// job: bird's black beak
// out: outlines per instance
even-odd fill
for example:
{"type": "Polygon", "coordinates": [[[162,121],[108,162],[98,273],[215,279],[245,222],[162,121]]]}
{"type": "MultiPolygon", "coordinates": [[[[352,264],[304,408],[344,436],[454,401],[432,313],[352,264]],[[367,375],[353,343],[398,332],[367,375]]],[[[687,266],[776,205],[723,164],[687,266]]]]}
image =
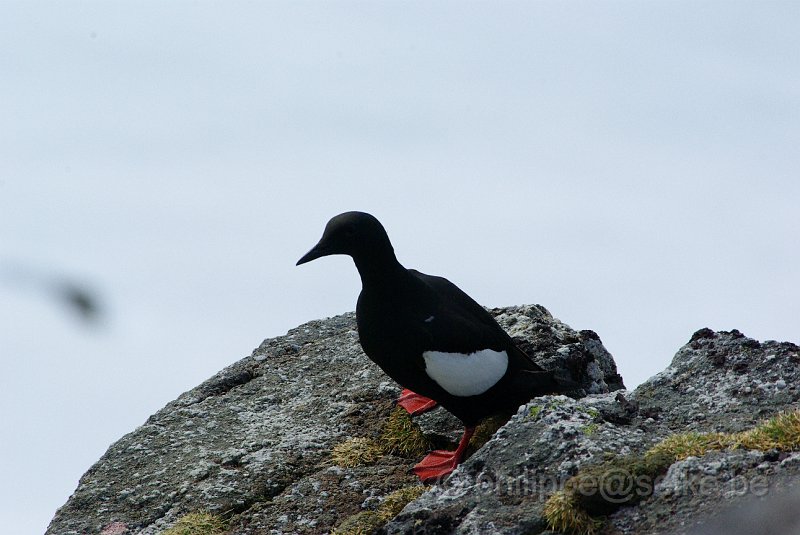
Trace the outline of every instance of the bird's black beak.
{"type": "Polygon", "coordinates": [[[296,265],[298,266],[316,259],[329,254],[328,249],[322,242],[320,242],[310,250],[302,257],[297,261],[296,265]]]}

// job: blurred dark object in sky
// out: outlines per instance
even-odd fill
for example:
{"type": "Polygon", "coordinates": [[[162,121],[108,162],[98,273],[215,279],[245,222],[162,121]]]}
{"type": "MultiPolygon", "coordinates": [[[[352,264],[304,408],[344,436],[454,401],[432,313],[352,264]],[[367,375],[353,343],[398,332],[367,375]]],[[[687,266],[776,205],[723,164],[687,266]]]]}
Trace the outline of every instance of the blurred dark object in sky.
{"type": "Polygon", "coordinates": [[[100,319],[101,312],[98,300],[92,291],[85,287],[69,281],[64,281],[59,284],[57,291],[62,301],[75,313],[84,321],[90,323],[95,323],[100,319]]]}
{"type": "Polygon", "coordinates": [[[30,290],[40,293],[44,293],[49,299],[53,299],[66,306],[67,310],[85,324],[97,325],[103,317],[104,313],[98,293],[90,287],[90,285],[72,278],[53,274],[45,270],[41,270],[14,262],[0,261],[0,286],[10,287],[15,289],[30,290]]]}

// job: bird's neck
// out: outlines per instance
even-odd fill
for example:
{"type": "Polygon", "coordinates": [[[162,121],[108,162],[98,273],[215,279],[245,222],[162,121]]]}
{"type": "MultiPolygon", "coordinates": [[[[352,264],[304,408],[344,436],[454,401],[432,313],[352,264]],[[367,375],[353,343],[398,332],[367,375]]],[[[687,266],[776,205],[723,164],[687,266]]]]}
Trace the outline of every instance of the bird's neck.
{"type": "Polygon", "coordinates": [[[354,261],[359,272],[363,288],[374,290],[389,289],[396,286],[398,282],[403,280],[408,274],[406,269],[402,266],[396,258],[393,251],[391,249],[378,254],[369,255],[369,258],[359,257],[354,257],[354,261]]]}

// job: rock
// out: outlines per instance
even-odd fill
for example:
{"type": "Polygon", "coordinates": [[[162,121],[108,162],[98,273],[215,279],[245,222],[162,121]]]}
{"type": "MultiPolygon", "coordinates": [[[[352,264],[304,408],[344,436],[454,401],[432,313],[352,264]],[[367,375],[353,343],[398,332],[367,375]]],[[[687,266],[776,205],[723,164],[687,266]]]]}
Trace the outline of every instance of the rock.
{"type": "MultiPolygon", "coordinates": [[[[538,398],[525,406],[442,485],[436,486],[414,501],[385,527],[384,533],[491,533],[524,534],[545,532],[544,503],[577,472],[615,456],[642,453],[667,436],[688,431],[739,431],[753,427],[759,420],[788,409],[800,408],[799,348],[793,344],[772,342],[758,343],[735,331],[718,333],[700,330],[676,355],[669,368],[630,393],[618,392],[574,400],[562,396],[538,398]],[[779,388],[781,378],[787,386],[779,388]]],[[[619,508],[609,519],[610,531],[616,534],[685,533],[687,529],[736,500],[768,494],[775,479],[800,484],[800,466],[788,456],[779,462],[779,456],[759,451],[729,450],[712,452],[672,464],[666,474],[633,482],[643,491],[637,506],[619,508]]],[[[618,467],[600,473],[610,481],[624,481],[618,467]]]]}
{"type": "MultiPolygon", "coordinates": [[[[656,413],[655,421],[649,424],[648,435],[658,437],[689,431],[708,432],[716,431],[735,432],[751,428],[764,419],[800,407],[800,348],[792,343],[769,341],[760,343],[735,331],[717,332],[704,329],[695,333],[687,345],[680,349],[667,369],[639,386],[632,396],[640,403],[641,410],[656,413]]],[[[622,509],[612,517],[612,524],[621,534],[646,533],[685,533],[710,515],[717,515],[728,506],[770,496],[778,489],[800,482],[800,467],[793,463],[781,464],[781,455],[768,451],[727,449],[710,453],[673,464],[653,495],[638,507],[622,509]]]]}
{"type": "MultiPolygon", "coordinates": [[[[617,535],[711,533],[755,532],[745,517],[782,514],[787,526],[797,518],[784,496],[800,487],[800,413],[790,412],[800,409],[800,348],[790,343],[755,341],[738,332],[697,331],[677,353],[669,367],[631,392],[625,391],[614,362],[593,331],[574,331],[537,305],[492,310],[511,335],[545,367],[571,373],[584,389],[570,396],[545,396],[528,402],[446,480],[423,490],[409,471],[419,455],[389,454],[379,448],[399,389],[360,352],[353,314],[308,323],[261,345],[251,356],[229,367],[156,413],[140,428],[119,440],[84,476],[74,494],[57,513],[48,530],[49,534],[117,533],[158,534],[187,513],[203,509],[221,516],[233,534],[325,533],[338,526],[360,533],[469,534],[552,534],[555,520],[567,520],[617,535]],[[345,444],[366,448],[371,464],[335,465],[331,452],[345,444]],[[769,433],[751,431],[768,417],[784,413],[769,433]],[[785,422],[794,422],[791,433],[783,431],[785,422]]],[[[460,424],[441,409],[417,418],[416,435],[434,445],[458,438],[460,424]]]]}
{"type": "Polygon", "coordinates": [[[585,391],[589,393],[603,393],[624,388],[622,377],[618,373],[614,359],[603,346],[598,335],[589,329],[577,332],[555,318],[541,305],[533,305],[492,310],[497,320],[516,341],[520,347],[530,355],[534,355],[537,362],[546,369],[567,369],[574,378],[582,378],[585,391]]]}
{"type": "MultiPolygon", "coordinates": [[[[383,426],[392,411],[400,389],[365,357],[358,342],[354,313],[304,324],[285,335],[264,341],[251,356],[235,363],[155,413],[141,427],[117,441],[81,479],[76,491],[56,514],[48,529],[47,534],[121,533],[156,534],[175,524],[182,516],[200,509],[223,516],[234,534],[281,533],[324,533],[352,515],[377,510],[393,491],[418,484],[410,469],[419,459],[384,453],[375,465],[346,468],[332,464],[331,449],[354,436],[380,441],[383,426]]],[[[492,310],[498,319],[543,366],[568,373],[588,391],[600,393],[623,385],[613,360],[592,331],[575,332],[537,305],[492,310]]],[[[433,443],[459,436],[460,424],[440,408],[420,419],[433,443]]],[[[573,401],[561,396],[553,399],[570,407],[573,401]]],[[[503,450],[497,442],[490,451],[503,450]]],[[[513,428],[500,436],[518,433],[513,428]]],[[[472,516],[479,521],[478,509],[472,516]]]]}
{"type": "Polygon", "coordinates": [[[800,501],[800,488],[791,490],[775,491],[769,499],[762,497],[751,498],[733,507],[726,508],[722,513],[701,526],[691,531],[691,535],[751,535],[757,533],[766,533],[772,535],[797,535],[800,531],[800,510],[797,506],[800,501]]]}
{"type": "Polygon", "coordinates": [[[743,335],[737,331],[714,333],[706,328],[694,334],[688,344],[678,351],[669,367],[638,387],[635,396],[641,406],[641,410],[660,414],[659,424],[671,429],[737,431],[750,426],[762,419],[790,406],[800,395],[800,354],[796,345],[771,341],[760,343],[743,335]]]}

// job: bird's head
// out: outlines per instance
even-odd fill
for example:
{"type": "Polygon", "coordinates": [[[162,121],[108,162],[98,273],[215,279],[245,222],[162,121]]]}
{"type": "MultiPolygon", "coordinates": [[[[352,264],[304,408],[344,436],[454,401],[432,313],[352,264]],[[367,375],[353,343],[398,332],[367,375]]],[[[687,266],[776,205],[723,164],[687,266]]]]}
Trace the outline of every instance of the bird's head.
{"type": "Polygon", "coordinates": [[[353,257],[357,262],[367,256],[372,256],[379,258],[388,253],[393,257],[393,249],[385,230],[379,221],[372,215],[362,212],[351,211],[340,214],[332,218],[327,224],[319,242],[299,260],[296,265],[300,265],[324,256],[339,254],[344,254],[353,257]]]}

